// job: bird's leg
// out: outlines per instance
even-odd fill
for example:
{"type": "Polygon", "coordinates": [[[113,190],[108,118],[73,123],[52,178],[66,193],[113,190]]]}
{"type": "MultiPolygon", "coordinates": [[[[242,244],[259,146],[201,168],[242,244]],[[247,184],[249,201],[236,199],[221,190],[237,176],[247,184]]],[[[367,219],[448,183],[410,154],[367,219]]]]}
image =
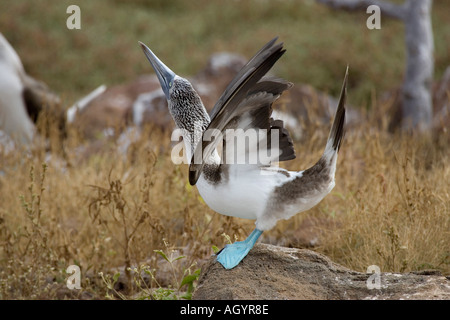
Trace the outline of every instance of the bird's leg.
{"type": "Polygon", "coordinates": [[[241,260],[247,255],[250,250],[254,245],[262,233],[263,231],[256,229],[243,241],[235,242],[236,243],[226,245],[224,249],[219,253],[217,257],[217,261],[221,263],[226,269],[231,269],[238,265],[241,260]]]}

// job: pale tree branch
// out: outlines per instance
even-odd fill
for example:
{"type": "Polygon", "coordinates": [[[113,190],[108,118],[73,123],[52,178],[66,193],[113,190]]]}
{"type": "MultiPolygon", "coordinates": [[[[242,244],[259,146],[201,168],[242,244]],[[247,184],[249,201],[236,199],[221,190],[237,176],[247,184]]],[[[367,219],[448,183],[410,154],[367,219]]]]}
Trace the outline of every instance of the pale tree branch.
{"type": "Polygon", "coordinates": [[[381,0],[315,0],[318,2],[329,6],[335,9],[356,10],[365,10],[371,5],[376,5],[380,8],[381,14],[393,18],[404,20],[406,16],[407,6],[407,1],[400,5],[381,0]]]}
{"type": "Polygon", "coordinates": [[[400,5],[381,0],[315,0],[318,2],[329,6],[336,9],[357,10],[366,10],[371,5],[378,5],[382,14],[402,20],[405,26],[406,62],[406,70],[402,90],[402,128],[408,130],[416,128],[420,131],[425,131],[431,128],[433,112],[431,85],[433,80],[434,60],[434,47],[431,17],[432,0],[406,0],[400,5]]]}

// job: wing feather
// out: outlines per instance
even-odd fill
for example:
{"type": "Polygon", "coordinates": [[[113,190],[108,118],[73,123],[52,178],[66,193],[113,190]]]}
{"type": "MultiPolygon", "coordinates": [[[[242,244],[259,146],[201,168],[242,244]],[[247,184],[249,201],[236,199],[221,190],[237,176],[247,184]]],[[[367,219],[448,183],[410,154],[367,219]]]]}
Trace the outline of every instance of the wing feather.
{"type": "MultiPolygon", "coordinates": [[[[278,38],[274,38],[263,47],[240,71],[227,87],[211,112],[211,121],[205,132],[211,129],[217,130],[223,133],[226,129],[235,128],[245,129],[252,128],[268,129],[269,134],[272,128],[283,129],[279,131],[281,153],[279,160],[295,158],[292,142],[286,129],[282,127],[282,122],[275,122],[270,118],[272,111],[272,104],[284,90],[288,89],[293,85],[289,82],[281,79],[271,78],[263,78],[285,51],[282,43],[274,44],[278,38]]],[[[202,138],[196,147],[189,168],[189,179],[191,186],[196,183],[207,160],[220,142],[220,138],[212,141],[202,138]],[[201,158],[200,163],[194,161],[201,158]]]]}

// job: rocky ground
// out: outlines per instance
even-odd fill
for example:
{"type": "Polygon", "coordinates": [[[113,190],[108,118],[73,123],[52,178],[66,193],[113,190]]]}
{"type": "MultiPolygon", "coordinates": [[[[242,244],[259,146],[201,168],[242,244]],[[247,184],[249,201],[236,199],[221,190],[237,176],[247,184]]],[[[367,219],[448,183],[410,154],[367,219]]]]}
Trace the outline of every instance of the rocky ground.
{"type": "Polygon", "coordinates": [[[440,299],[445,300],[450,299],[450,279],[435,271],[423,271],[415,273],[386,273],[372,274],[353,271],[335,263],[325,256],[310,250],[281,247],[265,244],[257,244],[237,267],[231,270],[225,270],[216,260],[213,255],[202,267],[202,272],[193,299],[239,299],[250,300],[255,299],[286,300],[306,299],[311,300],[322,299],[381,300],[440,299]]]}

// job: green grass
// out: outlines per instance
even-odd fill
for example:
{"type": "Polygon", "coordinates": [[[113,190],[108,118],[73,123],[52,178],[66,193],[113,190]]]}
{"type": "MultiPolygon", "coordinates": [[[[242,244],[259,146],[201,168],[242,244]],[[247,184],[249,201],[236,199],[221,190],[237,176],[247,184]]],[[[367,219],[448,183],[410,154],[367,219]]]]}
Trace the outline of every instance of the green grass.
{"type": "MultiPolygon", "coordinates": [[[[308,83],[319,89],[337,95],[346,64],[350,64],[350,103],[367,106],[373,92],[380,94],[401,84],[405,62],[403,25],[398,21],[383,18],[381,30],[367,30],[366,25],[367,13],[334,11],[311,0],[297,1],[239,1],[225,2],[201,0],[189,1],[145,1],[141,0],[127,1],[62,1],[42,0],[38,2],[6,0],[0,3],[0,29],[16,49],[21,57],[27,71],[36,78],[44,80],[53,90],[67,98],[71,102],[102,84],[112,85],[131,81],[141,74],[152,73],[137,44],[138,40],[145,42],[174,70],[181,75],[191,75],[202,69],[211,53],[224,50],[240,53],[249,57],[272,37],[277,36],[286,43],[287,53],[276,67],[277,74],[294,82],[308,83]],[[81,7],[82,30],[68,30],[66,26],[66,7],[72,3],[81,7]]],[[[436,78],[440,77],[450,62],[450,26],[446,14],[450,9],[450,4],[445,1],[434,1],[433,20],[436,51],[436,78]]]]}

